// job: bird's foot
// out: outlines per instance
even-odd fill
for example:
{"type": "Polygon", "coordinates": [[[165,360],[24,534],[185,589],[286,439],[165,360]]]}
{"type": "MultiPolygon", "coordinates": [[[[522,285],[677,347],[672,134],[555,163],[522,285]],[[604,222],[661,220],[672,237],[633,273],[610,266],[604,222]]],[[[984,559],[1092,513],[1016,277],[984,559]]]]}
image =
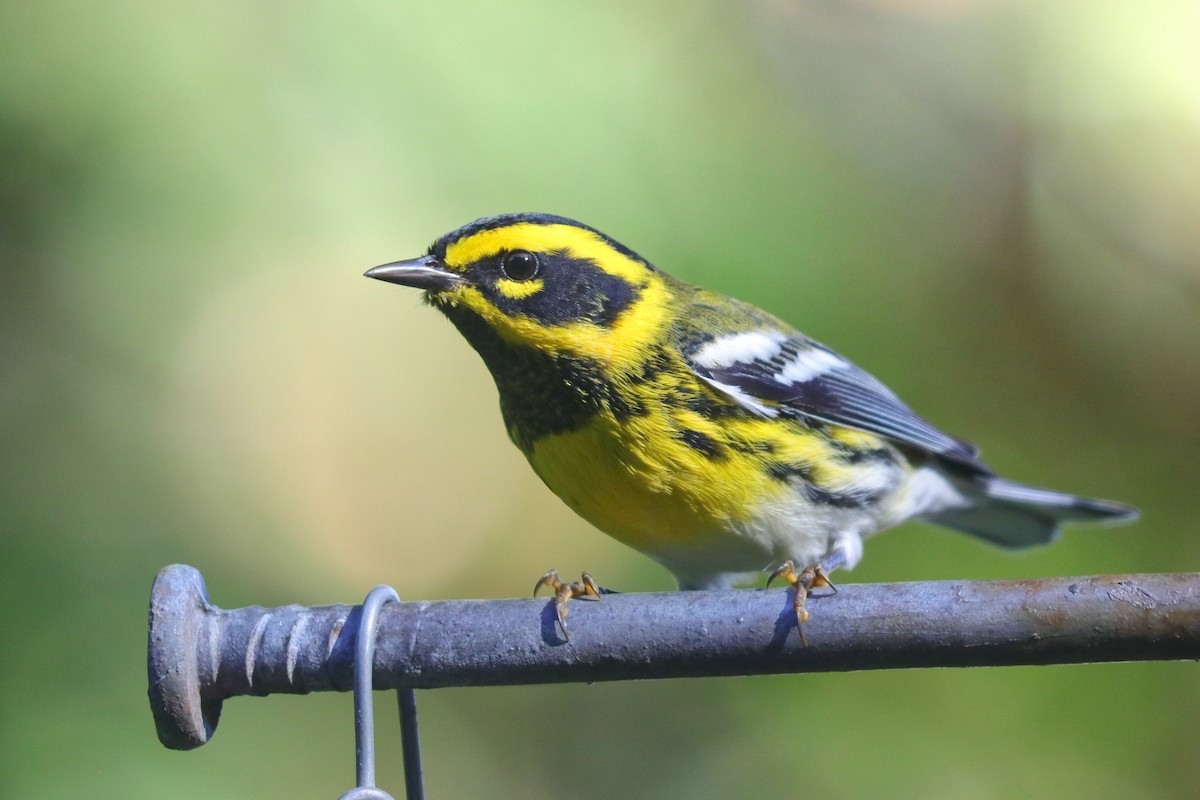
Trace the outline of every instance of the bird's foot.
{"type": "Polygon", "coordinates": [[[807,597],[811,595],[813,589],[823,587],[831,589],[833,594],[837,594],[837,589],[830,581],[823,566],[819,563],[810,565],[798,571],[791,560],[787,560],[770,575],[767,581],[768,588],[775,579],[781,578],[788,582],[794,589],[793,607],[796,619],[798,633],[802,644],[808,646],[803,626],[809,615],[805,606],[807,597]]]}
{"type": "Polygon", "coordinates": [[[558,626],[564,640],[569,641],[569,635],[565,621],[568,611],[568,600],[579,597],[591,597],[597,600],[601,600],[601,594],[607,592],[598,586],[594,580],[587,572],[583,572],[579,582],[569,582],[561,580],[555,568],[551,569],[537,581],[534,590],[534,597],[544,585],[554,590],[553,602],[555,609],[558,626]]]}

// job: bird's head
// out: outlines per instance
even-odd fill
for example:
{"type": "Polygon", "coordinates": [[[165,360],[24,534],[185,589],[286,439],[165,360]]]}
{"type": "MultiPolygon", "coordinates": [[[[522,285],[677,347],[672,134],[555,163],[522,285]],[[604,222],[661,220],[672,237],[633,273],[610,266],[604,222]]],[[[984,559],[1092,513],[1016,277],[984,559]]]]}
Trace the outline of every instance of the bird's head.
{"type": "Polygon", "coordinates": [[[545,214],[523,213],[481,218],[438,239],[424,256],[374,267],[365,276],[425,290],[427,301],[447,314],[478,350],[481,336],[496,335],[507,344],[534,348],[549,355],[584,356],[616,367],[662,337],[669,298],[665,276],[630,249],[589,227],[569,219],[545,214]]]}

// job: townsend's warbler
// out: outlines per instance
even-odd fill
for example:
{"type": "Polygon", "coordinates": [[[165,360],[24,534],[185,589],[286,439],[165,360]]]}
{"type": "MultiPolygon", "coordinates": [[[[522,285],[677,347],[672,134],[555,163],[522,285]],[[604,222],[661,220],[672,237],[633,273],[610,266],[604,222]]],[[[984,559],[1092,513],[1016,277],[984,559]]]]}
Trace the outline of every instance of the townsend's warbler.
{"type": "MultiPolygon", "coordinates": [[[[447,316],[483,359],[495,379],[507,432],[545,484],[578,514],[606,533],[657,560],[675,575],[682,590],[726,587],[740,574],[772,567],[796,587],[795,614],[803,622],[805,595],[836,566],[852,567],[861,557],[864,537],[917,517],[1014,548],[1050,542],[1063,522],[1134,519],[1137,511],[1124,505],[1033,488],[1000,478],[979,460],[977,448],[942,432],[917,415],[879,381],[837,354],[754,306],[672,278],[626,247],[588,226],[552,215],[525,213],[483,218],[438,239],[423,257],[375,267],[366,276],[425,290],[425,300],[447,316]]],[[[560,624],[569,596],[598,593],[594,583],[565,584],[552,572],[543,579],[555,588],[560,624]]]]}

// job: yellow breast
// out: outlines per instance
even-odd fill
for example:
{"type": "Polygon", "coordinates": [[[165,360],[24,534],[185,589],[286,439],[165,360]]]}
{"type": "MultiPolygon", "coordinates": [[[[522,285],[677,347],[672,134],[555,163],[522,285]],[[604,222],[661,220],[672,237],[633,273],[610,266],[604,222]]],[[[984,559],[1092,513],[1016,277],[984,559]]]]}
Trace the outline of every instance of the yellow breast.
{"type": "Polygon", "coordinates": [[[760,469],[757,461],[731,448],[727,435],[710,421],[684,409],[662,410],[620,421],[600,414],[579,431],[544,437],[535,443],[528,457],[537,474],[568,506],[601,530],[636,549],[652,554],[682,547],[706,547],[733,536],[736,525],[752,517],[762,504],[785,496],[790,490],[760,469]]]}
{"type": "Polygon", "coordinates": [[[567,505],[602,531],[666,564],[673,571],[741,571],[762,568],[771,558],[825,552],[829,539],[848,526],[867,529],[887,505],[859,508],[812,501],[803,486],[830,493],[889,492],[901,483],[907,468],[893,462],[873,463],[847,458],[843,447],[870,449],[884,446],[875,435],[834,427],[816,431],[798,421],[729,416],[716,421],[694,411],[665,404],[652,404],[647,413],[619,419],[600,413],[577,431],[537,439],[527,456],[538,475],[567,505]],[[773,467],[788,465],[787,478],[773,467]]]}

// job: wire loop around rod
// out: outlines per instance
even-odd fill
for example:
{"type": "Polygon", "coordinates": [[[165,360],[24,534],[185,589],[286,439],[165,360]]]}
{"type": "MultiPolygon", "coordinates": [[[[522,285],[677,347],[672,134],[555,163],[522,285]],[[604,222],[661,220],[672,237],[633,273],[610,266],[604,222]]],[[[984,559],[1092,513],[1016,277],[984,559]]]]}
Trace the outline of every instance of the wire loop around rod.
{"type": "MultiPolygon", "coordinates": [[[[375,764],[373,690],[374,659],[379,612],[382,606],[390,602],[399,602],[399,595],[390,586],[380,585],[371,590],[362,604],[354,661],[354,692],[357,786],[342,796],[341,800],[394,800],[391,796],[375,786],[375,764]]],[[[412,689],[398,690],[402,733],[406,791],[408,800],[423,800],[422,775],[414,693],[412,689]]]]}

